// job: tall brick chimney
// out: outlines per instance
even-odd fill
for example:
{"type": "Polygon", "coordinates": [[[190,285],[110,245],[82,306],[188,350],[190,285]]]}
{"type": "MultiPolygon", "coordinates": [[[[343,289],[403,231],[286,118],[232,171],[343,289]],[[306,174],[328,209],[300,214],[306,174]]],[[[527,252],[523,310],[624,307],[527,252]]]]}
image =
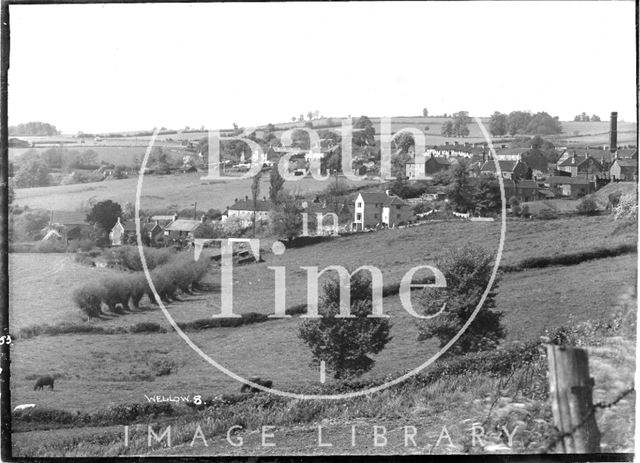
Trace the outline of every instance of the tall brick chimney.
{"type": "Polygon", "coordinates": [[[611,112],[610,125],[610,149],[611,153],[615,153],[617,150],[617,112],[611,112]]]}

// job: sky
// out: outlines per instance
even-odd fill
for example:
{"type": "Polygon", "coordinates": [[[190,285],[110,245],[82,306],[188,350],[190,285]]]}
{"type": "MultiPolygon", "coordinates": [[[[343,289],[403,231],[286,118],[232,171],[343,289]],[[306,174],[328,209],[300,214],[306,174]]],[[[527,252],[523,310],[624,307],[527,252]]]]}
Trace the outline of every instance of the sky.
{"type": "Polygon", "coordinates": [[[11,5],[10,10],[11,38],[9,81],[9,125],[32,121],[49,121],[65,133],[122,131],[193,127],[228,128],[235,122],[242,127],[289,121],[293,116],[317,110],[324,116],[418,116],[426,106],[431,116],[465,110],[475,117],[516,110],[545,111],[565,121],[584,111],[608,119],[611,111],[618,110],[620,120],[636,121],[635,3],[631,2],[477,2],[406,2],[154,4],[66,5],[11,5]]]}

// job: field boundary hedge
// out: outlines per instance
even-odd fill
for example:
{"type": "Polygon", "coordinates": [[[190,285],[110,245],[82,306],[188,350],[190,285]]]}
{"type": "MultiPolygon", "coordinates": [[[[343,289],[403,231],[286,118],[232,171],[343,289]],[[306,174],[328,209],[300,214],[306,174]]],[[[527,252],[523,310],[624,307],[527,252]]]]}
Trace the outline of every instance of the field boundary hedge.
{"type": "Polygon", "coordinates": [[[575,265],[592,260],[621,256],[621,255],[637,253],[637,244],[620,244],[620,245],[609,247],[601,247],[589,250],[570,253],[559,254],[552,256],[540,256],[528,258],[522,260],[516,264],[503,266],[500,269],[507,273],[523,271],[527,269],[533,269],[544,268],[552,266],[566,266],[575,265]]]}

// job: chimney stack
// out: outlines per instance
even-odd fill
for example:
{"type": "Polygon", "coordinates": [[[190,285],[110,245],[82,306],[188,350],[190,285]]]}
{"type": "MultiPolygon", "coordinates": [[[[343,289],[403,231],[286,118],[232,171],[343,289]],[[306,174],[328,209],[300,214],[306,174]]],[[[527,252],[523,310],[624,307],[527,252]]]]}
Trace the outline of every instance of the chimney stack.
{"type": "Polygon", "coordinates": [[[610,129],[610,149],[611,153],[615,153],[617,150],[617,112],[611,112],[610,129]]]}

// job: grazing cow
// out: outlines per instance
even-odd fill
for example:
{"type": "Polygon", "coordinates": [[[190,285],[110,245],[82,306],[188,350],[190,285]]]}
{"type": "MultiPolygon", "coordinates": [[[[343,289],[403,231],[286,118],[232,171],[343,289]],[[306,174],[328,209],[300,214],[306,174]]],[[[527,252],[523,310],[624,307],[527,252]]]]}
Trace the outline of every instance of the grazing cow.
{"type": "MultiPolygon", "coordinates": [[[[248,380],[267,388],[271,388],[273,383],[271,380],[262,380],[258,377],[253,377],[248,380]]],[[[241,393],[252,392],[250,393],[257,392],[262,392],[261,390],[253,387],[247,384],[243,384],[240,390],[241,393]]]]}
{"type": "Polygon", "coordinates": [[[23,405],[19,405],[14,408],[14,412],[21,412],[23,411],[32,409],[36,407],[36,404],[21,404],[23,405]]]}
{"type": "Polygon", "coordinates": [[[38,378],[35,384],[34,389],[35,390],[39,390],[37,389],[43,390],[44,385],[45,386],[50,386],[51,391],[52,390],[54,389],[54,381],[53,377],[49,376],[43,376],[38,378]]]}

